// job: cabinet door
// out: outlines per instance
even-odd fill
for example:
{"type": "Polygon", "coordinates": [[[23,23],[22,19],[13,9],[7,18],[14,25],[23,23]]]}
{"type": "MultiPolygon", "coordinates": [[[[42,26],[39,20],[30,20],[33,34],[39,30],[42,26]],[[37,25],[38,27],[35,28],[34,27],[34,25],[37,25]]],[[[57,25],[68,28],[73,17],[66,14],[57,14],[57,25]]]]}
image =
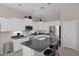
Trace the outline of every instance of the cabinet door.
{"type": "Polygon", "coordinates": [[[63,24],[63,39],[62,44],[63,42],[63,47],[65,47],[75,49],[77,48],[77,22],[73,20],[74,21],[64,21],[63,24]]]}
{"type": "Polygon", "coordinates": [[[30,48],[26,46],[22,45],[23,49],[23,56],[34,56],[34,50],[33,50],[30,48]]]}
{"type": "Polygon", "coordinates": [[[7,19],[3,18],[1,22],[1,31],[20,31],[25,30],[25,26],[24,21],[23,19],[12,18],[14,19],[7,19]]]}
{"type": "Polygon", "coordinates": [[[13,24],[12,22],[12,28],[13,30],[11,31],[17,31],[21,30],[20,26],[21,28],[20,24],[20,20],[16,18],[13,18],[12,20],[13,24]]]}
{"type": "Polygon", "coordinates": [[[41,22],[36,23],[38,24],[38,30],[44,30],[44,24],[45,23],[41,22]]]}
{"type": "Polygon", "coordinates": [[[32,26],[33,24],[33,23],[32,19],[24,19],[25,21],[25,25],[28,26],[32,26]]]}
{"type": "Polygon", "coordinates": [[[34,31],[38,30],[38,23],[37,22],[33,22],[33,29],[34,31]]]}
{"type": "Polygon", "coordinates": [[[2,17],[1,21],[1,25],[0,23],[1,27],[1,31],[5,31],[6,24],[5,26],[6,23],[4,19],[2,17]]]}
{"type": "Polygon", "coordinates": [[[14,46],[13,51],[15,52],[21,49],[22,49],[22,44],[21,43],[29,40],[29,38],[21,38],[23,39],[19,39],[13,40],[12,38],[13,44],[13,48],[14,46]]]}
{"type": "Polygon", "coordinates": [[[48,23],[44,22],[43,25],[43,29],[48,31],[49,29],[49,27],[48,23]]]}
{"type": "Polygon", "coordinates": [[[17,26],[16,28],[15,26],[16,30],[22,31],[25,30],[25,26],[24,21],[23,19],[18,19],[17,22],[17,26]]]}
{"type": "MultiPolygon", "coordinates": [[[[14,21],[11,19],[6,19],[5,24],[5,31],[14,31],[15,30],[14,25],[14,21]]],[[[4,24],[4,23],[3,22],[3,24],[4,24]]]]}

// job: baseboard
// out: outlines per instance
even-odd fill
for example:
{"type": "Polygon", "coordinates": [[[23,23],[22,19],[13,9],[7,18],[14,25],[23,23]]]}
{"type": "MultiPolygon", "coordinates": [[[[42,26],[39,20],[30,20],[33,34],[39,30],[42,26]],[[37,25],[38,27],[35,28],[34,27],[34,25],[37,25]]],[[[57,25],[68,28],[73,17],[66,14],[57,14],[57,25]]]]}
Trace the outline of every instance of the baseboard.
{"type": "Polygon", "coordinates": [[[77,51],[79,51],[78,49],[74,49],[66,47],[61,46],[61,48],[65,48],[70,49],[77,51]]]}
{"type": "Polygon", "coordinates": [[[21,50],[23,49],[21,49],[15,52],[16,53],[21,50]]]}

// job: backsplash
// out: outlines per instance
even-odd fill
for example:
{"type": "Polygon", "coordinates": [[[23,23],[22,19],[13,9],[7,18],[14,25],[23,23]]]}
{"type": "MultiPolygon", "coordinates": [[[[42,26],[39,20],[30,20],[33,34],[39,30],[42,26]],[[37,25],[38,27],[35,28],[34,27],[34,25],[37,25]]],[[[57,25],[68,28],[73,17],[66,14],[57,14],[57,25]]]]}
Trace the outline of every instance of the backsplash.
{"type": "Polygon", "coordinates": [[[49,33],[49,31],[47,30],[36,30],[37,33],[49,33]]]}
{"type": "Polygon", "coordinates": [[[18,32],[19,33],[22,35],[23,34],[22,31],[15,31],[11,33],[13,34],[11,35],[16,36],[18,32]]]}

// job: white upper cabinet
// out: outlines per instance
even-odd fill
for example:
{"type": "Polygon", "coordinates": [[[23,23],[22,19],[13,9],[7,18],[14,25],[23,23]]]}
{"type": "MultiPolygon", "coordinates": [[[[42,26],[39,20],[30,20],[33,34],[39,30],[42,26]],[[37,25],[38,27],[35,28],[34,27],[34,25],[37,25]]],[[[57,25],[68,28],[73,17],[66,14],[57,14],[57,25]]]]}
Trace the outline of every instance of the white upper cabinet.
{"type": "Polygon", "coordinates": [[[44,22],[33,22],[33,30],[36,31],[40,30],[44,30],[48,31],[49,30],[49,26],[48,23],[44,22]]]}
{"type": "Polygon", "coordinates": [[[14,18],[0,18],[0,29],[2,32],[5,31],[24,31],[25,30],[25,26],[34,26],[34,24],[32,20],[33,19],[26,19],[28,18],[24,19],[14,18]]]}
{"type": "Polygon", "coordinates": [[[25,26],[24,21],[23,19],[13,18],[9,19],[5,18],[1,18],[0,21],[0,27],[2,32],[5,31],[18,31],[25,30],[25,26]]]}
{"type": "Polygon", "coordinates": [[[33,26],[33,19],[31,19],[25,18],[24,21],[25,21],[25,25],[28,26],[33,26]]]}
{"type": "Polygon", "coordinates": [[[7,28],[5,24],[7,23],[7,20],[5,18],[1,18],[0,20],[1,22],[0,23],[1,27],[0,25],[1,31],[5,31],[7,28]]]}
{"type": "Polygon", "coordinates": [[[26,29],[25,28],[24,19],[14,19],[16,18],[12,19],[12,23],[13,21],[12,26],[14,29],[14,30],[18,31],[22,31],[26,29]]]}
{"type": "Polygon", "coordinates": [[[33,29],[35,32],[38,28],[38,23],[37,22],[33,22],[33,29]]]}
{"type": "MultiPolygon", "coordinates": [[[[33,22],[33,26],[34,30],[44,30],[48,31],[49,30],[49,26],[53,26],[60,25],[60,21],[52,21],[50,22],[33,22]]],[[[31,24],[32,24],[32,23],[31,22],[31,24]]]]}
{"type": "Polygon", "coordinates": [[[61,22],[59,21],[52,21],[50,22],[45,22],[50,26],[62,25],[61,24],[61,22]]]}
{"type": "Polygon", "coordinates": [[[38,29],[41,30],[46,30],[47,28],[47,24],[44,22],[38,22],[38,29]]]}
{"type": "Polygon", "coordinates": [[[49,26],[58,25],[59,25],[60,22],[59,21],[47,22],[36,22],[32,20],[34,19],[23,18],[25,19],[13,18],[0,18],[0,31],[24,31],[25,30],[25,26],[33,26],[33,30],[49,30],[49,26]]]}

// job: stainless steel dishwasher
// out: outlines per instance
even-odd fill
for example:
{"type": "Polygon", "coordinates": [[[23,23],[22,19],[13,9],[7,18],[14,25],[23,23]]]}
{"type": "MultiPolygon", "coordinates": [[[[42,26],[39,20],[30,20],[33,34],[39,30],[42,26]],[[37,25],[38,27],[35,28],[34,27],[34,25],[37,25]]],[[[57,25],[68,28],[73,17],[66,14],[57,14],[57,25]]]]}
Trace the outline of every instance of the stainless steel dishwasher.
{"type": "Polygon", "coordinates": [[[7,54],[11,52],[13,52],[13,42],[8,42],[4,44],[3,45],[3,54],[7,54]]]}

